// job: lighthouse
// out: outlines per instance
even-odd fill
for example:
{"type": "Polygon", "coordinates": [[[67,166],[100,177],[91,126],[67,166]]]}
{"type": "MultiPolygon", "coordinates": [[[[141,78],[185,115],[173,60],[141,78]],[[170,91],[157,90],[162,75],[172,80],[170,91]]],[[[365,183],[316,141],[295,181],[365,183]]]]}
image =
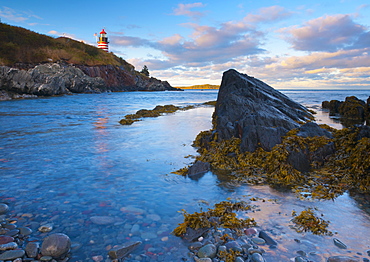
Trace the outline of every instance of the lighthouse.
{"type": "Polygon", "coordinates": [[[98,48],[102,49],[107,52],[108,52],[108,38],[106,33],[104,29],[103,28],[99,35],[97,43],[98,43],[98,48]]]}

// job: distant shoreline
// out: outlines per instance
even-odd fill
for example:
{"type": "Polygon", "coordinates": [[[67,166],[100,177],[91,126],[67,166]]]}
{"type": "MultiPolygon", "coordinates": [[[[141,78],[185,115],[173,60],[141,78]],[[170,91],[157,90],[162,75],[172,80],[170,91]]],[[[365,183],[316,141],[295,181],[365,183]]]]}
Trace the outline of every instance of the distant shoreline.
{"type": "Polygon", "coordinates": [[[203,84],[205,85],[196,85],[190,86],[180,87],[176,87],[174,88],[187,89],[219,89],[219,85],[203,84]]]}

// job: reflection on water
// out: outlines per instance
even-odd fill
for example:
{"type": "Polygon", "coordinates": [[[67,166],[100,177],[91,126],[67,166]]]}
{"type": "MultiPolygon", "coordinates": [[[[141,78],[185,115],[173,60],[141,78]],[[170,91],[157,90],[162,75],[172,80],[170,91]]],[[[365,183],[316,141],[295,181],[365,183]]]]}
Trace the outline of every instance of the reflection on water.
{"type": "MultiPolygon", "coordinates": [[[[73,261],[88,260],[97,255],[105,255],[112,246],[131,240],[139,240],[144,242],[131,259],[139,256],[147,261],[178,261],[187,255],[186,245],[170,233],[182,220],[182,215],[177,212],[182,209],[192,212],[229,198],[248,200],[253,196],[264,200],[254,202],[260,209],[248,215],[255,217],[260,227],[269,231],[279,243],[278,248],[274,250],[265,247],[267,261],[287,261],[296,256],[295,251],[315,252],[309,257],[313,261],[322,261],[330,255],[347,254],[363,257],[369,246],[369,218],[347,194],[334,201],[323,201],[316,203],[298,200],[292,193],[278,191],[265,186],[252,187],[225,185],[211,171],[198,180],[191,180],[170,173],[191,163],[192,159],[183,157],[197,154],[190,144],[201,130],[211,129],[212,107],[201,107],[156,118],[148,118],[129,126],[122,126],[117,123],[123,116],[143,108],[151,109],[158,105],[172,104],[182,106],[216,100],[217,91],[187,91],[182,92],[150,92],[116,93],[96,95],[82,95],[4,102],[0,103],[0,170],[2,179],[0,185],[0,200],[8,202],[11,206],[13,215],[20,217],[25,214],[32,214],[31,218],[24,216],[24,223],[31,225],[35,223],[52,222],[55,228],[52,232],[64,232],[70,236],[74,244],[73,261]],[[309,206],[317,206],[319,211],[324,214],[324,219],[331,221],[330,230],[337,232],[336,236],[348,246],[348,250],[341,250],[332,244],[332,237],[320,237],[309,234],[298,234],[289,227],[292,210],[300,211],[309,206]],[[94,224],[90,218],[95,216],[109,216],[115,221],[104,225],[94,224]]],[[[286,91],[287,95],[310,107],[316,107],[331,94],[286,91]]],[[[330,121],[322,111],[317,117],[323,122],[330,121]]]]}

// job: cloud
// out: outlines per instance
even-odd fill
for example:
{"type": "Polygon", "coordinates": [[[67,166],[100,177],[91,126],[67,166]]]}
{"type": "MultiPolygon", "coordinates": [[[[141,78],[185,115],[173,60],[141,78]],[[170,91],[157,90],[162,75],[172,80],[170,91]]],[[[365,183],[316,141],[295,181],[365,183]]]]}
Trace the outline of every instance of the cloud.
{"type": "Polygon", "coordinates": [[[368,43],[369,37],[369,32],[366,32],[366,28],[363,26],[354,22],[349,15],[343,15],[339,15],[325,16],[311,20],[305,23],[305,25],[301,27],[297,27],[297,26],[280,30],[281,33],[285,34],[285,39],[292,44],[292,47],[297,50],[304,51],[315,51],[334,52],[341,49],[351,48],[353,45],[361,46],[360,38],[365,39],[368,43]]]}
{"type": "Polygon", "coordinates": [[[259,9],[258,14],[249,14],[244,18],[245,22],[254,24],[259,23],[269,23],[281,20],[286,18],[292,15],[292,13],[288,11],[286,11],[284,7],[278,6],[269,6],[271,7],[267,7],[259,9]]]}
{"type": "Polygon", "coordinates": [[[199,2],[195,3],[189,4],[178,4],[178,7],[174,9],[173,15],[181,16],[181,15],[190,17],[190,18],[194,19],[198,19],[205,15],[201,12],[197,11],[192,11],[191,9],[199,7],[203,7],[205,6],[203,3],[199,2]]]}
{"type": "Polygon", "coordinates": [[[154,44],[150,41],[149,40],[138,37],[126,36],[122,36],[112,35],[111,34],[110,39],[111,44],[115,45],[124,46],[131,46],[135,47],[146,46],[150,46],[154,44]]]}
{"type": "Polygon", "coordinates": [[[0,17],[3,18],[7,19],[14,22],[22,22],[29,19],[27,18],[29,17],[24,17],[24,15],[23,14],[19,14],[14,10],[8,7],[3,7],[1,11],[0,9],[0,17]]]}

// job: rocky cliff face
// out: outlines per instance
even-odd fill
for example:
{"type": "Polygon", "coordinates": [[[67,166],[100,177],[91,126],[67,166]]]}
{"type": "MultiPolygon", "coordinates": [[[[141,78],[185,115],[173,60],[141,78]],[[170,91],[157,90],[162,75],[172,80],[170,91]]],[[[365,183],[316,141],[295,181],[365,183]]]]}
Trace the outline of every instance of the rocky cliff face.
{"type": "Polygon", "coordinates": [[[220,141],[229,139],[233,137],[241,138],[242,142],[241,147],[242,151],[248,151],[253,152],[259,146],[268,151],[272,149],[277,144],[281,143],[282,137],[289,131],[300,126],[300,122],[304,121],[312,117],[305,107],[291,100],[284,95],[263,82],[245,74],[242,74],[234,70],[229,70],[224,73],[219,91],[214,117],[215,117],[215,127],[220,141]]]}
{"type": "Polygon", "coordinates": [[[76,65],[76,67],[80,68],[85,74],[91,77],[99,77],[103,79],[109,91],[161,91],[170,90],[174,91],[179,89],[172,87],[168,82],[159,80],[153,77],[149,78],[135,71],[133,68],[130,70],[124,69],[126,68],[111,65],[93,66],[76,65]]]}
{"type": "Polygon", "coordinates": [[[4,100],[23,97],[46,96],[58,95],[76,93],[98,93],[108,91],[152,91],[179,90],[172,87],[169,83],[153,78],[148,78],[139,74],[134,70],[128,71],[121,67],[109,65],[88,67],[90,66],[74,66],[63,63],[50,63],[38,65],[28,70],[24,70],[2,66],[0,68],[0,100],[4,100]]]}

